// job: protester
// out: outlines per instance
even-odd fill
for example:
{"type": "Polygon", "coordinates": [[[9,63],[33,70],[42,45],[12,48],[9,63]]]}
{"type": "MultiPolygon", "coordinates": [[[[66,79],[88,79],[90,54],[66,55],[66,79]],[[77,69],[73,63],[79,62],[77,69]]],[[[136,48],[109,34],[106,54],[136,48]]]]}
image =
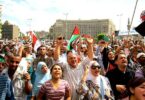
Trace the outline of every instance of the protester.
{"type": "Polygon", "coordinates": [[[138,77],[144,77],[145,79],[145,53],[142,52],[137,54],[138,68],[136,71],[135,76],[138,77]]]}
{"type": "Polygon", "coordinates": [[[52,76],[52,79],[46,82],[42,86],[40,89],[39,93],[38,94],[37,100],[44,100],[44,98],[47,100],[71,100],[71,94],[70,87],[67,81],[66,81],[62,79],[62,75],[63,71],[61,66],[58,64],[54,64],[51,68],[50,72],[52,76]]]}
{"type": "Polygon", "coordinates": [[[144,97],[145,93],[145,78],[143,77],[136,77],[131,80],[129,82],[127,87],[129,92],[129,96],[128,100],[145,100],[145,95],[144,97]]]}
{"type": "Polygon", "coordinates": [[[77,87],[80,81],[83,74],[85,65],[89,63],[89,61],[93,59],[93,39],[90,38],[86,39],[87,44],[88,42],[88,54],[87,58],[80,62],[79,63],[78,56],[77,54],[72,52],[73,51],[68,51],[67,54],[67,61],[66,63],[62,62],[59,61],[60,51],[60,47],[63,42],[62,40],[57,40],[57,46],[56,46],[57,48],[55,50],[56,53],[55,54],[56,57],[54,58],[57,58],[56,61],[58,60],[59,63],[61,63],[64,70],[64,74],[63,79],[67,80],[70,85],[72,93],[72,98],[73,100],[77,100],[78,98],[78,94],[76,92],[77,87]]]}
{"type": "MultiPolygon", "coordinates": [[[[116,66],[114,59],[115,59],[115,52],[114,54],[113,50],[109,49],[111,50],[106,51],[106,54],[105,52],[106,55],[103,55],[103,61],[105,72],[107,72],[114,69],[116,66]]],[[[105,50],[105,49],[104,48],[104,50],[105,50]]]]}
{"type": "Polygon", "coordinates": [[[79,86],[77,91],[79,91],[77,92],[81,95],[80,99],[83,100],[114,100],[114,97],[113,92],[111,88],[111,86],[109,80],[105,77],[101,75],[100,76],[101,66],[95,61],[91,61],[90,66],[88,66],[89,68],[86,67],[84,74],[79,86]]]}
{"type": "Polygon", "coordinates": [[[10,80],[10,78],[9,80],[4,70],[5,66],[5,60],[3,56],[0,56],[0,100],[14,100],[14,97],[12,89],[12,84],[10,80]]]}
{"type": "Polygon", "coordinates": [[[35,70],[37,66],[37,64],[41,61],[42,61],[46,63],[48,68],[49,68],[53,65],[53,61],[52,57],[48,57],[47,54],[47,47],[45,45],[41,45],[38,49],[37,51],[38,53],[37,57],[34,59],[33,66],[35,70]]]}
{"type": "Polygon", "coordinates": [[[32,96],[33,96],[31,100],[35,100],[38,94],[40,88],[44,83],[50,79],[51,79],[50,71],[47,67],[46,63],[44,62],[39,62],[37,66],[37,68],[35,72],[35,77],[36,75],[34,85],[33,84],[32,96]]]}
{"type": "MultiPolygon", "coordinates": [[[[18,55],[11,55],[9,59],[8,60],[8,68],[5,70],[8,77],[10,79],[12,83],[14,96],[15,100],[26,100],[27,96],[28,93],[29,95],[30,91],[31,93],[32,87],[30,76],[27,72],[23,71],[24,70],[23,68],[19,66],[20,60],[21,62],[21,57],[18,55]]],[[[26,65],[25,67],[27,67],[26,65]]]]}
{"type": "Polygon", "coordinates": [[[110,48],[108,44],[109,40],[108,36],[107,36],[104,34],[99,34],[97,37],[98,46],[96,47],[96,51],[95,55],[98,59],[98,62],[100,66],[101,66],[104,71],[108,70],[107,69],[106,63],[107,59],[106,54],[107,56],[107,53],[110,48]]]}
{"type": "Polygon", "coordinates": [[[117,66],[116,68],[112,70],[107,72],[106,75],[108,78],[110,82],[113,92],[115,96],[115,100],[121,100],[126,98],[127,96],[128,98],[128,92],[126,88],[127,84],[131,78],[132,79],[134,76],[134,72],[128,69],[128,63],[127,58],[125,53],[119,53],[115,58],[115,62],[117,66]]]}

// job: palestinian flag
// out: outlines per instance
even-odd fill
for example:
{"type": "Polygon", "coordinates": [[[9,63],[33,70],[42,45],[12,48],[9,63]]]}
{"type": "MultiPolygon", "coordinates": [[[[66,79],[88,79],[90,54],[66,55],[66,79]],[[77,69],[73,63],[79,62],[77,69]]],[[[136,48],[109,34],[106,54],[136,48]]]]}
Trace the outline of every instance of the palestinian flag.
{"type": "Polygon", "coordinates": [[[69,41],[67,48],[69,50],[73,49],[73,47],[71,46],[74,41],[80,36],[80,32],[77,26],[75,26],[75,27],[69,41]]]}

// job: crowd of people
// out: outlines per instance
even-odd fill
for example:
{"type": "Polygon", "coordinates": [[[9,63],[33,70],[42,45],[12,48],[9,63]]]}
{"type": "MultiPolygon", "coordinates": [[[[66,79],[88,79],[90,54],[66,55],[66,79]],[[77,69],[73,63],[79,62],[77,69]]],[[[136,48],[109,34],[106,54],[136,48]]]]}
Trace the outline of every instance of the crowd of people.
{"type": "Polygon", "coordinates": [[[65,39],[62,36],[58,36],[50,45],[42,44],[37,50],[37,52],[34,51],[31,43],[27,42],[20,43],[21,40],[17,41],[12,41],[5,43],[5,41],[0,41],[0,100],[145,100],[145,45],[143,41],[139,40],[126,39],[110,41],[106,35],[99,36],[97,42],[91,37],[79,37],[71,43],[72,49],[68,50],[65,39]]]}

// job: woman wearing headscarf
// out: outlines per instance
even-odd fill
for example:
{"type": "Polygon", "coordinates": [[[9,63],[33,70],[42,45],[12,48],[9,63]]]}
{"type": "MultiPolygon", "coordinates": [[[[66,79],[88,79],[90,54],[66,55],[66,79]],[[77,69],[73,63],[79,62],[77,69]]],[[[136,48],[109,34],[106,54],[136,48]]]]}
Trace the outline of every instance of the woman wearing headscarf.
{"type": "Polygon", "coordinates": [[[109,80],[105,77],[101,75],[100,76],[100,72],[101,66],[95,61],[91,61],[90,65],[87,67],[86,68],[83,76],[79,86],[77,90],[78,94],[80,94],[80,100],[114,100],[113,92],[112,91],[109,80]]]}
{"type": "Polygon", "coordinates": [[[37,68],[35,72],[35,77],[36,75],[35,80],[32,92],[32,100],[36,100],[34,98],[38,95],[39,89],[44,83],[50,79],[51,79],[50,71],[47,66],[45,62],[39,62],[37,66],[37,68]]]}

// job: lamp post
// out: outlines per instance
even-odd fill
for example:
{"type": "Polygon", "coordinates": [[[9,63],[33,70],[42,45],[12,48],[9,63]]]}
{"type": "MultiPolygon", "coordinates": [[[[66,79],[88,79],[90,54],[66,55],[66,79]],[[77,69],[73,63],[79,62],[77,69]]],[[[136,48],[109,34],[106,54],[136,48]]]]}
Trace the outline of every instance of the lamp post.
{"type": "Polygon", "coordinates": [[[121,21],[123,14],[122,13],[117,15],[119,18],[119,24],[118,29],[120,32],[121,28],[121,21]]]}
{"type": "Polygon", "coordinates": [[[128,17],[128,22],[127,26],[128,32],[128,37],[129,39],[129,35],[131,26],[130,19],[128,17]]]}
{"type": "Polygon", "coordinates": [[[67,40],[68,35],[67,32],[67,19],[68,13],[64,13],[65,17],[65,34],[64,35],[67,40]]]}

